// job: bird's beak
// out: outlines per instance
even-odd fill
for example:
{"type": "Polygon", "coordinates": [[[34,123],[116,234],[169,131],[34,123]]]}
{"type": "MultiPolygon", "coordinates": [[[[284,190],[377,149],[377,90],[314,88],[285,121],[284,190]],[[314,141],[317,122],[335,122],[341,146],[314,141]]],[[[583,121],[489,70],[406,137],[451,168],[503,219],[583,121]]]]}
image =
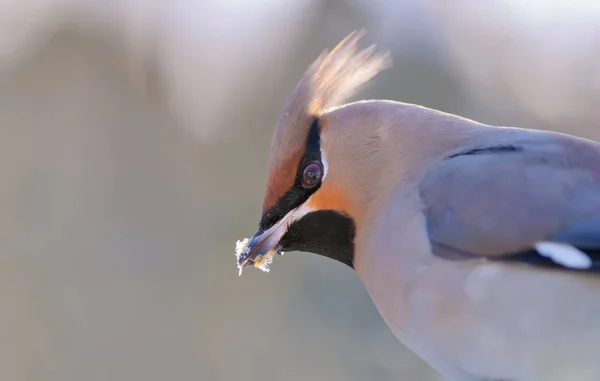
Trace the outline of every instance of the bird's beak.
{"type": "Polygon", "coordinates": [[[281,249],[279,246],[279,241],[287,231],[287,227],[283,219],[275,225],[262,233],[259,231],[249,239],[237,242],[236,247],[237,264],[241,275],[243,269],[249,267],[255,267],[268,272],[272,261],[275,254],[281,254],[281,249]]]}
{"type": "Polygon", "coordinates": [[[283,218],[274,225],[268,229],[263,231],[259,229],[252,237],[237,242],[236,247],[237,265],[239,269],[239,275],[241,275],[243,269],[249,267],[255,267],[267,272],[270,270],[270,266],[276,254],[283,254],[282,248],[279,243],[282,237],[284,236],[292,222],[300,218],[310,211],[305,206],[301,206],[286,214],[283,218]]]}

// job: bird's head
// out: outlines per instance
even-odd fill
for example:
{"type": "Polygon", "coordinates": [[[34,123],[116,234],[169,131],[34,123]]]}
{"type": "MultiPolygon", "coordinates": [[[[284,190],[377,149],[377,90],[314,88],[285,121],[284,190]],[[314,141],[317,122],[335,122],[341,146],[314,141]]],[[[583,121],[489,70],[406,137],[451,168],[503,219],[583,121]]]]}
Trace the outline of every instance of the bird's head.
{"type": "Polygon", "coordinates": [[[388,54],[376,54],[374,45],[361,51],[356,45],[365,32],[351,33],[330,52],[322,54],[309,68],[297,86],[284,109],[271,143],[266,192],[258,230],[251,238],[239,241],[236,250],[240,272],[244,267],[256,267],[267,271],[274,256],[285,251],[303,251],[319,254],[353,266],[355,231],[369,199],[369,186],[374,181],[372,168],[375,164],[378,138],[370,135],[369,128],[359,128],[369,121],[368,112],[337,109],[332,108],[353,95],[361,86],[391,63],[388,54]]]}

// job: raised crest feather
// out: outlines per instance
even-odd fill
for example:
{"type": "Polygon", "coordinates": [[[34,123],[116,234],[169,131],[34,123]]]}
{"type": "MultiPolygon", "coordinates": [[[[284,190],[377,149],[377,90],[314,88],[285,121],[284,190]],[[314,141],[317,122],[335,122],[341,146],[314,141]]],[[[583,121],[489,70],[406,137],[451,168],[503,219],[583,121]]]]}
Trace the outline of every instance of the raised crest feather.
{"type": "MultiPolygon", "coordinates": [[[[360,50],[358,44],[367,31],[363,30],[358,30],[349,34],[330,52],[325,51],[316,59],[304,74],[285,105],[273,138],[273,143],[288,150],[294,147],[294,141],[303,141],[307,133],[312,119],[319,116],[328,109],[348,100],[365,84],[381,71],[391,66],[391,58],[389,52],[377,53],[375,44],[360,50]]],[[[271,160],[282,160],[278,148],[272,145],[271,160]]]]}
{"type": "Polygon", "coordinates": [[[310,81],[309,87],[311,91],[311,100],[308,110],[310,114],[317,116],[327,109],[341,104],[357,93],[360,88],[380,72],[391,66],[391,58],[388,52],[376,53],[376,46],[372,45],[360,51],[358,44],[366,33],[363,29],[351,33],[345,38],[330,52],[324,52],[313,64],[307,73],[309,78],[302,79],[310,81]]]}

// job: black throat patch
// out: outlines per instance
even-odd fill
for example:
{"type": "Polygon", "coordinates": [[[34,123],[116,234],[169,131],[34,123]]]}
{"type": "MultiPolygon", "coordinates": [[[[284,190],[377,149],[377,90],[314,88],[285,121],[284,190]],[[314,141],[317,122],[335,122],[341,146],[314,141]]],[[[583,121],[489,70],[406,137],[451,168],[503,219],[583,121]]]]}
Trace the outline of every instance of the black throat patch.
{"type": "MultiPolygon", "coordinates": [[[[315,253],[341,262],[353,268],[354,250],[355,222],[350,217],[332,210],[322,210],[309,213],[291,224],[279,243],[282,251],[303,251],[315,253]]],[[[316,161],[322,164],[321,158],[320,131],[319,119],[314,117],[307,138],[305,152],[299,161],[293,186],[272,206],[264,213],[259,224],[258,235],[272,227],[288,213],[302,205],[313,194],[321,187],[321,181],[311,189],[305,189],[302,185],[302,175],[305,165],[316,161]]]]}
{"type": "Polygon", "coordinates": [[[355,227],[354,221],[349,217],[332,210],[322,210],[309,213],[299,220],[292,223],[285,234],[279,242],[284,251],[300,251],[309,252],[324,256],[339,261],[354,269],[354,249],[355,227]]]}

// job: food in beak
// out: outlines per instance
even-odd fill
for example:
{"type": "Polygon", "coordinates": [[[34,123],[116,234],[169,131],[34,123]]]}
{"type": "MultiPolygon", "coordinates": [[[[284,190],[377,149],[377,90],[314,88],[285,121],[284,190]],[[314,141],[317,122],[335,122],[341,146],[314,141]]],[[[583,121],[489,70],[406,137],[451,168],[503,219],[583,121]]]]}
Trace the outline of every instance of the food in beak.
{"type": "MultiPolygon", "coordinates": [[[[280,241],[287,231],[291,222],[293,221],[294,217],[298,215],[298,210],[294,209],[278,222],[266,230],[261,229],[254,234],[251,238],[246,238],[236,243],[236,248],[237,266],[239,270],[239,275],[241,275],[243,269],[249,267],[254,267],[268,273],[275,254],[283,255],[280,241]]],[[[305,214],[304,210],[300,211],[305,214]]]]}
{"type": "Polygon", "coordinates": [[[240,241],[239,239],[236,243],[236,250],[237,266],[239,270],[239,276],[241,276],[244,268],[249,267],[254,267],[266,272],[270,272],[270,266],[273,260],[273,257],[279,252],[275,249],[271,249],[264,253],[255,253],[251,256],[251,247],[250,245],[251,241],[248,237],[240,241]]]}

